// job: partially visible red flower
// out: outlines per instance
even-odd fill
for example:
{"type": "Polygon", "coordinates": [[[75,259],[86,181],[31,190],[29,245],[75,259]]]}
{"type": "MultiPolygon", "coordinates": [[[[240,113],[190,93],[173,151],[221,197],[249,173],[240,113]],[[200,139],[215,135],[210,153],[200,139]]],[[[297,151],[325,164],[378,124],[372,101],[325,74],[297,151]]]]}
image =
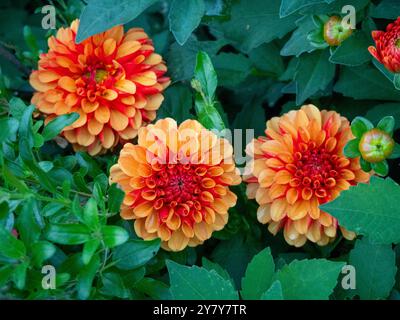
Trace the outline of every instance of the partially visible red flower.
{"type": "Polygon", "coordinates": [[[124,33],[123,26],[117,26],[105,32],[90,37],[79,44],[75,42],[79,21],[75,20],[69,28],[60,28],[55,36],[48,39],[49,51],[41,55],[38,65],[38,70],[33,71],[30,77],[30,83],[36,91],[31,101],[45,117],[46,124],[57,116],[74,112],[80,115],[79,119],[70,126],[65,128],[62,134],[73,145],[75,150],[86,150],[92,155],[100,153],[136,136],[140,127],[155,119],[157,110],[160,106],[163,100],[162,92],[169,83],[169,78],[164,76],[167,70],[161,56],[155,53],[152,42],[142,28],[133,28],[124,33]]]}
{"type": "Polygon", "coordinates": [[[373,31],[372,36],[376,44],[376,47],[370,46],[368,49],[370,53],[390,71],[396,73],[400,72],[400,16],[396,21],[388,25],[386,29],[386,32],[382,31],[373,31]]]}

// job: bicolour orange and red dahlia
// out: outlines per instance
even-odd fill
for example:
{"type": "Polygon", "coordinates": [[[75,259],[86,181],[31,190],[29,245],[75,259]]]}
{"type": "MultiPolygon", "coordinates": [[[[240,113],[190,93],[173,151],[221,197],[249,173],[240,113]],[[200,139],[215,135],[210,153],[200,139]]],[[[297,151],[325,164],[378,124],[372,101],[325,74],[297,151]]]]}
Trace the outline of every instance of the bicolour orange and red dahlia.
{"type": "Polygon", "coordinates": [[[75,42],[79,21],[75,19],[70,28],[60,28],[55,36],[48,39],[49,51],[41,55],[38,66],[38,70],[31,72],[30,83],[36,91],[31,101],[46,118],[45,123],[60,115],[76,112],[80,115],[79,119],[63,131],[63,136],[73,145],[75,150],[86,150],[92,155],[99,154],[125,140],[129,140],[137,136],[138,129],[145,124],[155,119],[157,110],[163,101],[162,91],[169,83],[169,79],[163,75],[168,71],[161,56],[155,53],[152,42],[141,28],[133,28],[125,33],[122,26],[117,26],[105,32],[93,36],[78,44],[75,42]]]}
{"type": "Polygon", "coordinates": [[[178,126],[175,120],[166,118],[144,127],[139,130],[137,146],[130,143],[125,144],[120,153],[118,163],[110,168],[110,182],[117,182],[125,193],[125,197],[121,209],[121,218],[134,220],[134,227],[137,235],[146,240],[157,238],[161,238],[163,248],[174,251],[182,250],[187,246],[195,246],[210,238],[213,231],[222,229],[228,220],[228,209],[236,204],[236,195],[230,191],[229,186],[240,184],[241,179],[233,159],[233,150],[231,144],[225,139],[217,137],[214,133],[206,129],[198,122],[194,120],[187,120],[178,126]]]}
{"type": "Polygon", "coordinates": [[[396,73],[400,72],[400,16],[397,20],[387,26],[386,32],[382,31],[373,31],[372,34],[373,40],[375,41],[376,47],[370,46],[368,49],[370,53],[390,71],[396,73]]]}
{"type": "MultiPolygon", "coordinates": [[[[258,220],[264,224],[269,224],[268,228],[271,233],[276,234],[283,228],[284,237],[288,244],[298,247],[304,245],[307,239],[320,245],[326,245],[336,237],[338,226],[338,221],[327,213],[319,209],[319,205],[335,199],[342,191],[360,182],[369,182],[369,175],[360,169],[359,159],[348,159],[343,154],[343,148],[352,137],[350,126],[348,120],[333,111],[320,110],[313,105],[304,105],[300,110],[292,111],[280,117],[274,117],[267,122],[266,137],[260,137],[248,145],[246,151],[253,159],[246,168],[245,180],[248,184],[247,191],[248,197],[257,201],[259,205],[257,213],[258,220]]],[[[351,239],[355,237],[354,233],[340,227],[344,238],[351,239]]]]}

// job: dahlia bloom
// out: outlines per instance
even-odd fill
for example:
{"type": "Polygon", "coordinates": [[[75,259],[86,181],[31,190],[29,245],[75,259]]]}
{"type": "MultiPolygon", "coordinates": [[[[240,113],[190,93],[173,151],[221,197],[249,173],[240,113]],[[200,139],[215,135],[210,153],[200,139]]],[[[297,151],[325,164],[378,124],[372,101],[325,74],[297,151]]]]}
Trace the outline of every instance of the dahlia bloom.
{"type": "MultiPolygon", "coordinates": [[[[298,247],[303,246],[307,239],[320,245],[326,245],[336,237],[338,222],[334,217],[319,209],[319,205],[335,199],[342,191],[359,182],[369,182],[369,175],[360,169],[359,159],[349,159],[343,156],[343,148],[352,135],[349,122],[334,111],[320,111],[313,105],[304,105],[300,110],[292,111],[280,117],[275,117],[267,122],[266,137],[259,137],[247,146],[246,151],[252,158],[245,170],[245,180],[248,184],[247,189],[248,197],[256,200],[259,205],[257,216],[258,220],[264,224],[269,223],[268,229],[274,235],[283,228],[284,237],[288,244],[298,247]]],[[[348,239],[354,238],[355,234],[340,227],[344,237],[348,239]]]]}
{"type": "Polygon", "coordinates": [[[376,47],[370,46],[368,49],[371,54],[390,71],[396,73],[400,72],[400,16],[397,20],[387,26],[386,32],[382,31],[372,31],[372,37],[375,42],[376,47]]]}
{"type": "Polygon", "coordinates": [[[92,36],[79,44],[75,42],[79,21],[75,19],[70,28],[59,28],[56,37],[48,38],[49,52],[41,55],[38,65],[38,70],[32,72],[30,79],[30,84],[36,91],[31,101],[46,118],[45,123],[60,115],[76,112],[81,116],[70,126],[65,128],[62,134],[73,146],[75,150],[86,150],[92,155],[106,151],[120,142],[134,138],[141,126],[155,119],[157,110],[163,101],[162,91],[169,83],[169,79],[163,76],[167,69],[160,55],[154,53],[154,48],[151,41],[141,28],[133,28],[124,34],[123,26],[117,26],[105,32],[92,36]]]}
{"type": "Polygon", "coordinates": [[[239,184],[241,180],[233,159],[233,149],[229,142],[225,139],[218,137],[195,120],[187,120],[178,126],[175,120],[167,118],[158,121],[153,125],[144,126],[139,130],[137,146],[130,143],[125,144],[120,153],[118,163],[112,166],[110,170],[110,183],[117,182],[125,193],[125,197],[121,209],[121,218],[134,220],[134,227],[137,235],[146,240],[161,238],[163,249],[175,251],[183,250],[187,246],[195,246],[210,238],[213,231],[222,229],[228,220],[228,209],[236,204],[237,196],[229,190],[229,186],[239,184]]]}

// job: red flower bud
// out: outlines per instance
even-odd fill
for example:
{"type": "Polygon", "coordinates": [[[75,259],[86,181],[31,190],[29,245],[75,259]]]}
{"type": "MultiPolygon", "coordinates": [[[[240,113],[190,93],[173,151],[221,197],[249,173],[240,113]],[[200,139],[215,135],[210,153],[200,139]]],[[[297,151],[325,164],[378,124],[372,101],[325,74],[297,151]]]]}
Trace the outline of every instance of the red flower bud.
{"type": "Polygon", "coordinates": [[[359,149],[361,153],[363,159],[369,162],[374,163],[380,162],[386,159],[393,151],[395,143],[391,136],[385,132],[378,129],[373,129],[366,132],[362,137],[359,144],[359,149]]]}

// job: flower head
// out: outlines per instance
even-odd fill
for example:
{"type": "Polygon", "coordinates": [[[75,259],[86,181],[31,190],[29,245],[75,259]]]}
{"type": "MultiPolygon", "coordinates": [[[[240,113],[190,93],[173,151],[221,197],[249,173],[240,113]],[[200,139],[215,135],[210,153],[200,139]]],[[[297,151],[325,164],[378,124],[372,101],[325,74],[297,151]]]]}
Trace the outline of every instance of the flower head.
{"type": "Polygon", "coordinates": [[[324,39],[326,43],[327,43],[331,46],[338,46],[352,34],[352,29],[344,25],[341,18],[337,16],[333,16],[329,18],[329,20],[324,24],[323,33],[324,39]]]}
{"type": "Polygon", "coordinates": [[[86,150],[92,155],[97,154],[111,148],[120,142],[134,138],[141,126],[155,119],[155,114],[163,100],[162,91],[169,83],[169,79],[163,76],[167,69],[160,55],[154,53],[154,48],[151,41],[143,30],[139,28],[133,28],[124,34],[123,26],[117,26],[105,32],[93,36],[78,44],[75,41],[79,21],[75,19],[70,28],[62,28],[58,30],[56,37],[50,37],[48,41],[49,51],[40,56],[38,70],[31,72],[30,83],[36,91],[31,101],[46,118],[45,123],[60,115],[76,112],[81,116],[70,126],[65,128],[63,132],[64,137],[78,150],[86,150]]]}
{"type": "Polygon", "coordinates": [[[359,147],[360,152],[363,159],[369,162],[374,163],[382,161],[389,157],[392,153],[394,149],[395,143],[391,136],[387,133],[379,129],[375,128],[364,133],[360,140],[359,147]]]}
{"type": "Polygon", "coordinates": [[[239,184],[241,180],[233,160],[233,152],[232,147],[226,139],[219,138],[213,133],[207,130],[198,122],[194,120],[187,120],[178,126],[175,120],[168,118],[157,121],[154,125],[141,128],[139,132],[137,146],[130,143],[125,144],[121,152],[117,163],[110,169],[110,182],[117,182],[126,194],[121,209],[121,216],[125,219],[135,219],[134,226],[137,235],[144,239],[161,238],[163,248],[174,251],[183,250],[187,245],[195,246],[210,238],[213,231],[222,229],[228,220],[228,209],[236,204],[236,195],[229,190],[229,186],[239,184]]]}
{"type": "Polygon", "coordinates": [[[368,49],[371,54],[390,71],[396,73],[400,72],[400,16],[397,20],[387,26],[386,32],[382,31],[372,31],[372,37],[376,44],[376,47],[370,46],[368,49]]]}
{"type": "MultiPolygon", "coordinates": [[[[336,219],[327,213],[319,209],[319,205],[335,199],[342,191],[359,182],[365,182],[369,181],[369,175],[360,169],[359,159],[349,159],[343,156],[343,148],[352,135],[348,121],[337,113],[333,111],[319,111],[314,105],[304,105],[300,110],[292,111],[280,117],[275,117],[267,122],[266,137],[260,137],[248,145],[246,152],[255,159],[248,164],[245,180],[248,184],[247,191],[249,198],[255,198],[259,205],[257,216],[260,222],[269,224],[268,230],[275,235],[283,227],[285,240],[291,245],[299,247],[306,243],[307,239],[320,245],[326,245],[336,237],[338,223],[336,219]]],[[[355,234],[341,227],[342,234],[349,239],[354,238],[355,234]]]]}

